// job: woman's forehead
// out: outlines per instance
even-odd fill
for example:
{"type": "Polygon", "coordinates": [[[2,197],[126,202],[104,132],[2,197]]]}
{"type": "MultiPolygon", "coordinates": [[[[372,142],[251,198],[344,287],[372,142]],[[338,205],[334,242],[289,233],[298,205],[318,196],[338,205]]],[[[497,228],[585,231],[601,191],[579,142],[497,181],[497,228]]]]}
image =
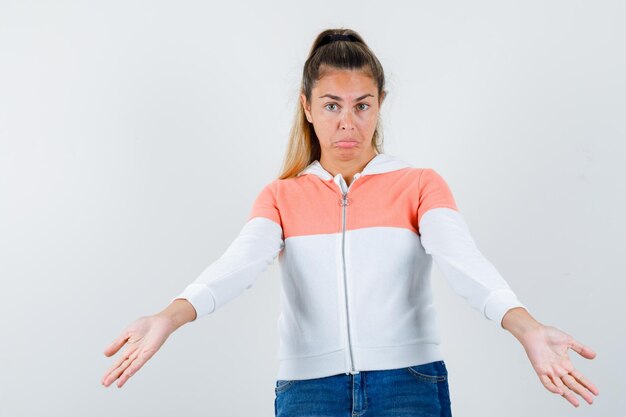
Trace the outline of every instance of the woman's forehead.
{"type": "Polygon", "coordinates": [[[340,95],[339,93],[350,95],[362,95],[367,93],[376,94],[376,84],[374,80],[368,72],[360,70],[339,69],[335,69],[325,73],[315,84],[313,88],[317,92],[316,97],[325,94],[340,95]]]}
{"type": "Polygon", "coordinates": [[[370,70],[366,65],[360,68],[351,69],[349,68],[340,68],[323,65],[319,67],[319,76],[318,80],[330,76],[339,76],[343,75],[346,76],[353,75],[364,76],[374,79],[370,70]]]}

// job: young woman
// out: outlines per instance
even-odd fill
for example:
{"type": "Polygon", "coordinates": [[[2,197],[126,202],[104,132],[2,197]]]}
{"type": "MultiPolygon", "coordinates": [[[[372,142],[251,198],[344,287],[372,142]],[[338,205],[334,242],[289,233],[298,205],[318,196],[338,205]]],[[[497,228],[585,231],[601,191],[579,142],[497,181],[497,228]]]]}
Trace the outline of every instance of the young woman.
{"type": "Polygon", "coordinates": [[[558,329],[535,320],[489,261],[478,251],[445,180],[432,168],[415,168],[398,158],[383,152],[378,113],[385,97],[383,67],[358,33],[347,29],[331,29],[318,34],[304,66],[299,104],[281,175],[263,188],[255,201],[245,226],[223,255],[210,266],[160,313],[138,319],[104,350],[109,357],[128,344],[125,351],[101,379],[105,387],[117,380],[119,388],[152,357],[172,332],[184,324],[211,313],[252,286],[259,274],[279,256],[281,268],[280,362],[275,389],[276,416],[342,415],[450,416],[451,410],[446,366],[438,347],[439,339],[430,284],[430,273],[433,259],[455,291],[488,319],[509,331],[521,342],[542,384],[578,407],[577,393],[590,404],[599,389],[574,368],[567,354],[570,348],[587,359],[595,358],[595,352],[558,329]]]}

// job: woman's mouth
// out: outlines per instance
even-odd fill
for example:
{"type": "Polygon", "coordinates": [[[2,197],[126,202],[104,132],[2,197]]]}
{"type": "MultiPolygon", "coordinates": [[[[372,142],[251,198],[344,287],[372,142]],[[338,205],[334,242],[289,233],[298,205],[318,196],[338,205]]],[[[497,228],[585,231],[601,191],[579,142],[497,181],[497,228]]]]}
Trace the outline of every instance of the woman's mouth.
{"type": "Polygon", "coordinates": [[[335,142],[336,146],[342,148],[350,148],[354,147],[358,145],[358,142],[356,141],[351,141],[345,140],[347,141],[339,141],[335,142]]]}

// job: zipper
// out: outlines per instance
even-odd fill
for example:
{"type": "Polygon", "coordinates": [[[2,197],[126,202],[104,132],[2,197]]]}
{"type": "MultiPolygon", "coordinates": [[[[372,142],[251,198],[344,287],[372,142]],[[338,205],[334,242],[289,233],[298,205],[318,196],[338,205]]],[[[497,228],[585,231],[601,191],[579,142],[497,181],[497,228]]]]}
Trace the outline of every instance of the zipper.
{"type": "Polygon", "coordinates": [[[345,243],[346,221],[346,207],[350,204],[351,200],[347,196],[350,188],[359,177],[361,173],[356,173],[350,185],[346,188],[345,181],[339,173],[339,185],[342,195],[340,202],[342,209],[342,259],[343,271],[344,291],[346,311],[347,334],[350,359],[350,370],[345,375],[360,373],[355,369],[354,362],[354,357],[352,345],[352,340],[350,323],[350,319],[348,295],[348,289],[345,254],[345,243]]]}

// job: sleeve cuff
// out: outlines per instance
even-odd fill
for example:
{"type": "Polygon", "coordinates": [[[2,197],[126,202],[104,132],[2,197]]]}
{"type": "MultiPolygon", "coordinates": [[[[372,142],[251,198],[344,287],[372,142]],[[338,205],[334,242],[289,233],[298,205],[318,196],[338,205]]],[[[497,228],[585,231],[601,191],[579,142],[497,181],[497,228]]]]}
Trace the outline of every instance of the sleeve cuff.
{"type": "Polygon", "coordinates": [[[516,307],[521,307],[527,310],[526,306],[521,303],[513,291],[509,289],[500,289],[491,293],[485,304],[484,313],[487,318],[494,321],[499,324],[502,329],[502,320],[507,311],[516,307]]]}
{"type": "Polygon", "coordinates": [[[190,302],[196,311],[196,319],[202,316],[210,314],[215,310],[215,305],[216,305],[214,297],[210,289],[206,285],[198,284],[189,284],[184,290],[184,291],[170,301],[170,303],[177,299],[185,299],[190,302]]]}

